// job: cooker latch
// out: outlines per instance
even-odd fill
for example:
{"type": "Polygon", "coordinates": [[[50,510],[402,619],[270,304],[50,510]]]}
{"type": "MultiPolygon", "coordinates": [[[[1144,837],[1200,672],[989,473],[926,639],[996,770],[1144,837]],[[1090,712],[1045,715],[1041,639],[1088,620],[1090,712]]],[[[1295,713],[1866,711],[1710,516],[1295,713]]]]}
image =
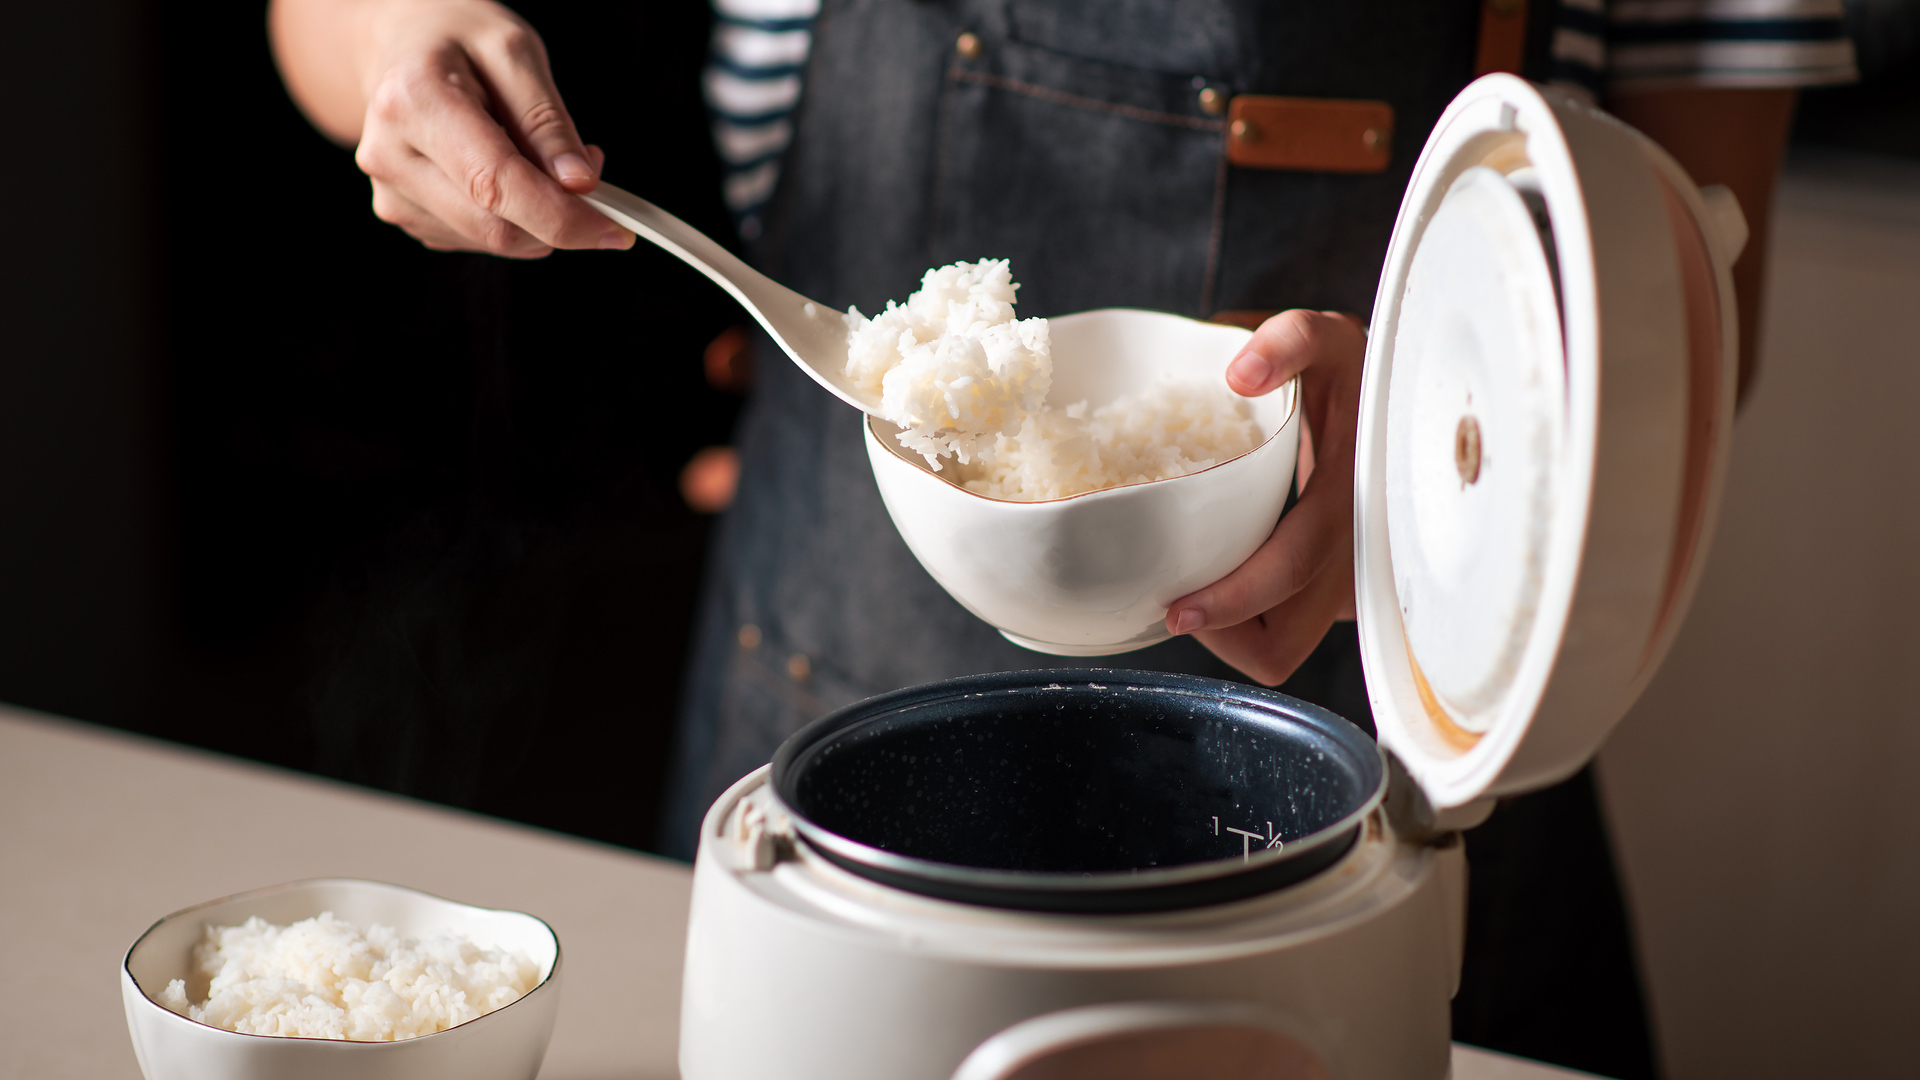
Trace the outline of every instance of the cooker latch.
{"type": "Polygon", "coordinates": [[[770,787],[763,785],[740,799],[729,816],[724,827],[725,840],[732,849],[738,869],[748,871],[767,871],[777,863],[794,857],[794,828],[790,816],[772,799],[770,787]]]}

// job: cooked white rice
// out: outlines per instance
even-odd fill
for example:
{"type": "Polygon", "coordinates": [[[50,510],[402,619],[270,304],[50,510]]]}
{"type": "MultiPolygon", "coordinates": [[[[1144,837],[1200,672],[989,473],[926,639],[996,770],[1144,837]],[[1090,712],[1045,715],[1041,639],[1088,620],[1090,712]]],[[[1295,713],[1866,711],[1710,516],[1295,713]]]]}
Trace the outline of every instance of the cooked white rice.
{"type": "Polygon", "coordinates": [[[1259,431],[1245,400],[1216,384],[1169,380],[1160,386],[1129,394],[1089,413],[1085,401],[1060,410],[1046,408],[1027,415],[1015,436],[999,435],[993,448],[971,463],[957,466],[955,479],[970,490],[994,498],[1015,501],[1037,501],[1189,474],[1250,452],[1259,444],[1259,431]]]}
{"type": "Polygon", "coordinates": [[[939,456],[953,456],[964,462],[993,445],[996,436],[1018,431],[1024,413],[1041,407],[1051,383],[1051,363],[1045,319],[1014,319],[1015,290],[1006,260],[955,264],[926,272],[921,287],[904,306],[889,302],[884,312],[869,321],[855,307],[848,310],[849,356],[845,373],[863,389],[882,398],[882,417],[902,427],[901,442],[939,468],[939,456]]]}
{"type": "Polygon", "coordinates": [[[183,979],[170,982],[159,998],[159,1004],[204,1024],[246,1034],[367,1041],[396,1041],[442,1031],[498,1009],[529,993],[541,981],[540,967],[523,953],[480,948],[464,937],[446,932],[414,940],[378,923],[365,931],[326,913],[282,927],[252,917],[242,926],[210,927],[193,953],[198,978],[209,980],[208,999],[198,1004],[189,1003],[183,979]]]}
{"type": "Polygon", "coordinates": [[[900,427],[899,441],[942,472],[945,457],[958,460],[951,478],[981,495],[1012,501],[1038,501],[1188,474],[1250,452],[1260,443],[1260,432],[1246,401],[1216,381],[1170,381],[1129,394],[1090,412],[1084,400],[1057,411],[1046,404],[1053,369],[1045,319],[1014,319],[1015,290],[1006,259],[929,269],[919,291],[870,320],[850,308],[848,376],[882,400],[882,417],[900,427]]]}

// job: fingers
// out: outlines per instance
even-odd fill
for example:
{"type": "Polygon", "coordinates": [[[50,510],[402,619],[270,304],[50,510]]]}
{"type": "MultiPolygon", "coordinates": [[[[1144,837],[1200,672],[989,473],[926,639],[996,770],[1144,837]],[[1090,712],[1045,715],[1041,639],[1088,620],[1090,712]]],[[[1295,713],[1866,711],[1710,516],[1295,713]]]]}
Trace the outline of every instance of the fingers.
{"type": "Polygon", "coordinates": [[[1365,328],[1352,316],[1291,310],[1264,322],[1228,368],[1229,387],[1246,397],[1269,393],[1300,376],[1300,422],[1312,441],[1302,448],[1301,497],[1256,552],[1226,577],[1170,604],[1166,625],[1173,634],[1190,633],[1226,661],[1264,683],[1282,682],[1313,650],[1334,620],[1350,617],[1353,607],[1352,530],[1352,471],[1361,369],[1365,353],[1365,328]]]}
{"type": "Polygon", "coordinates": [[[554,83],[543,42],[531,28],[515,20],[482,35],[469,45],[469,54],[486,86],[500,124],[524,156],[536,163],[563,188],[574,193],[589,193],[599,182],[598,168],[590,158],[554,83]]]}
{"type": "Polygon", "coordinates": [[[373,181],[373,209],[376,217],[385,222],[399,227],[429,247],[438,250],[456,250],[463,246],[461,236],[438,220],[435,216],[401,194],[392,185],[373,181]]]}
{"type": "Polygon", "coordinates": [[[1265,322],[1232,365],[1244,373],[1256,365],[1268,373],[1241,385],[1264,392],[1301,374],[1303,426],[1314,433],[1314,442],[1303,449],[1314,463],[1295,506],[1283,517],[1267,541],[1228,576],[1169,605],[1167,627],[1176,634],[1228,627],[1253,618],[1299,594],[1331,565],[1351,559],[1352,463],[1361,365],[1364,359],[1365,337],[1356,321],[1347,316],[1292,310],[1265,322]]]}
{"type": "Polygon", "coordinates": [[[1192,633],[1203,629],[1228,627],[1252,619],[1297,595],[1336,564],[1351,561],[1351,483],[1342,497],[1331,461],[1316,470],[1316,481],[1284,517],[1266,542],[1237,568],[1222,579],[1171,604],[1166,624],[1172,633],[1192,633]]]}
{"type": "MultiPolygon", "coordinates": [[[[396,65],[375,91],[355,159],[375,182],[376,212],[433,246],[477,250],[518,257],[539,257],[554,248],[627,248],[635,236],[591,209],[529,159],[490,109],[490,83],[513,84],[523,94],[545,77],[544,53],[528,53],[526,44],[496,46],[495,68],[511,57],[522,64],[538,58],[540,80],[522,74],[484,79],[467,54],[451,41],[396,65]]],[[[534,123],[526,129],[531,152],[578,156],[574,179],[589,188],[597,184],[597,166],[604,157],[581,146],[564,112],[525,106],[534,123]]],[[[558,110],[557,93],[549,99],[558,110]]]]}
{"type": "Polygon", "coordinates": [[[1262,396],[1284,385],[1301,372],[1313,366],[1359,358],[1365,351],[1365,330],[1358,320],[1349,315],[1294,309],[1275,316],[1263,323],[1226,369],[1228,386],[1242,396],[1262,396]]]}
{"type": "Polygon", "coordinates": [[[553,247],[582,248],[623,245],[628,233],[574,197],[525,156],[487,110],[483,89],[472,70],[450,65],[443,77],[433,79],[431,70],[411,74],[405,83],[408,141],[418,154],[430,160],[479,211],[502,218],[553,247]]]}
{"type": "Polygon", "coordinates": [[[430,160],[417,156],[398,173],[403,184],[374,183],[374,212],[382,220],[398,226],[430,247],[448,250],[476,250],[513,258],[542,258],[554,249],[506,219],[484,212],[459,192],[430,160]]]}
{"type": "Polygon", "coordinates": [[[1344,560],[1315,578],[1306,589],[1274,608],[1250,620],[1223,629],[1203,631],[1195,635],[1200,642],[1226,662],[1262,684],[1271,686],[1284,682],[1316,648],[1334,622],[1353,617],[1353,574],[1351,560],[1344,560]]]}

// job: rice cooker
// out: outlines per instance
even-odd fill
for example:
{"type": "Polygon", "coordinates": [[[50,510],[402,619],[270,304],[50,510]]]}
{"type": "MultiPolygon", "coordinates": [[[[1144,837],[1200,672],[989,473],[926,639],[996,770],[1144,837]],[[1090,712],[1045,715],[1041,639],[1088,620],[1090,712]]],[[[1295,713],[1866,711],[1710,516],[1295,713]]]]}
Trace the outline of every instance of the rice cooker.
{"type": "Polygon", "coordinates": [[[1008,672],[916,687],[859,703],[807,726],[709,810],[699,844],[686,960],[680,1057],[686,1080],[1035,1080],[1086,1076],[1116,1080],[1437,1080],[1449,1072],[1449,1002],[1461,968],[1466,868],[1458,831],[1481,822],[1495,799],[1554,783],[1583,767],[1659,665],[1689,603],[1716,510],[1728,448],[1737,355],[1730,266],[1745,241],[1744,219],[1726,191],[1700,191],[1659,147],[1623,124],[1556,91],[1501,74],[1475,81],[1446,110],[1421,154],[1396,224],[1371,324],[1357,446],[1355,550],[1360,641],[1379,742],[1333,714],[1275,693],[1187,676],[1096,669],[1008,672]]]}

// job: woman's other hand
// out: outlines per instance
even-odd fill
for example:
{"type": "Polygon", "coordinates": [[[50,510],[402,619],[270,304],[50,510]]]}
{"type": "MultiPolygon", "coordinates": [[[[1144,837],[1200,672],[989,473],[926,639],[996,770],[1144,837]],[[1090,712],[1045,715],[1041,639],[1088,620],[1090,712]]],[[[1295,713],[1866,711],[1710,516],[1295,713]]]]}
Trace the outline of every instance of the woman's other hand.
{"type": "Polygon", "coordinates": [[[1255,554],[1226,577],[1171,604],[1165,623],[1173,634],[1190,633],[1222,659],[1264,685],[1284,682],[1316,647],[1334,621],[1355,617],[1352,527],[1353,469],[1360,383],[1366,340],[1364,324],[1349,315],[1291,310],[1265,321],[1227,369],[1227,382],[1234,391],[1248,397],[1271,393],[1299,374],[1305,428],[1301,456],[1299,499],[1255,554]]]}
{"type": "Polygon", "coordinates": [[[317,127],[337,142],[357,146],[356,161],[372,180],[374,213],[435,249],[480,251],[520,258],[540,258],[556,248],[626,248],[635,237],[573,197],[597,186],[604,155],[581,140],[555,86],[539,34],[513,12],[489,0],[272,0],[268,22],[276,58],[291,95],[317,127]]]}

